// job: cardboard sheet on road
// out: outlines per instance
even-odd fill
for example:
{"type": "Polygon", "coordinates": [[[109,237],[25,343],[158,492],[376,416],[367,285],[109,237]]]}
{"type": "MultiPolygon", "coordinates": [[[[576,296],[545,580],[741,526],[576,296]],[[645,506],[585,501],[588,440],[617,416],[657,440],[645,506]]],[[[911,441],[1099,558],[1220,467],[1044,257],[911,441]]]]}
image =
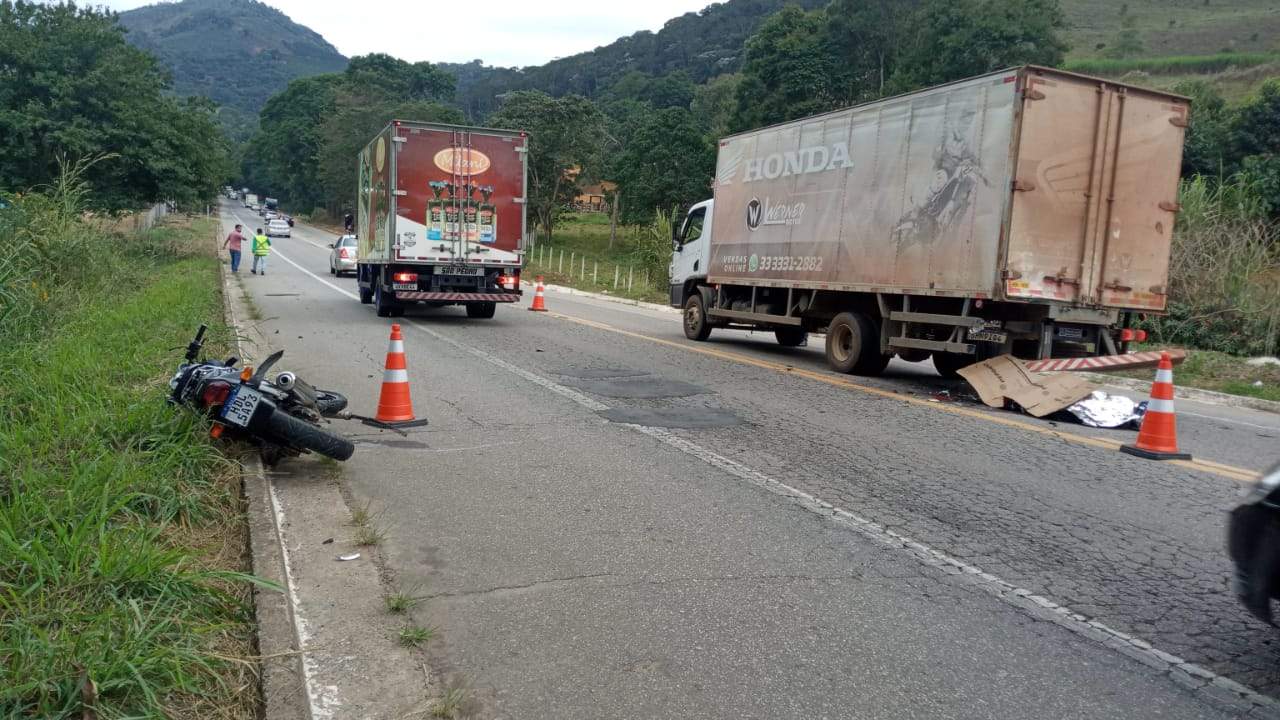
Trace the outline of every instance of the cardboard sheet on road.
{"type": "Polygon", "coordinates": [[[1099,386],[1081,377],[1067,373],[1057,374],[1031,373],[1022,362],[1008,355],[1004,355],[971,365],[958,372],[971,385],[985,404],[991,407],[1003,408],[1008,400],[1015,402],[1033,416],[1041,417],[1065,408],[1090,395],[1099,386]]]}

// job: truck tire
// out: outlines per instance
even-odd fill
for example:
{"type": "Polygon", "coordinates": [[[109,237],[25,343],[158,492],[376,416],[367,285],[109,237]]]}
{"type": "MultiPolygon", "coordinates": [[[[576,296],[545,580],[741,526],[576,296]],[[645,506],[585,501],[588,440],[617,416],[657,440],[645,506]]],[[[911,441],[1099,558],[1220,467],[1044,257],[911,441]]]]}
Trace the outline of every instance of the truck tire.
{"type": "Polygon", "coordinates": [[[942,377],[948,379],[955,379],[959,377],[958,371],[978,361],[975,356],[966,354],[943,352],[933,352],[932,358],[935,368],[942,377]]]}
{"type": "Polygon", "coordinates": [[[382,285],[379,283],[375,285],[373,295],[373,303],[375,307],[375,312],[378,317],[391,317],[401,314],[402,310],[394,300],[387,297],[387,294],[382,290],[382,285]]]}
{"type": "Polygon", "coordinates": [[[371,304],[373,300],[373,291],[371,286],[366,287],[364,280],[367,273],[363,266],[357,265],[356,275],[357,279],[357,287],[361,304],[371,304]]]}
{"type": "Polygon", "coordinates": [[[780,328],[775,330],[775,337],[779,345],[786,347],[797,347],[803,345],[807,339],[808,332],[803,328],[798,327],[794,328],[789,327],[787,328],[780,328]]]}
{"type": "Polygon", "coordinates": [[[332,434],[324,430],[292,416],[281,410],[275,410],[267,419],[265,430],[277,444],[313,451],[337,460],[345,460],[350,458],[354,452],[354,444],[344,438],[332,434]]]}
{"type": "Polygon", "coordinates": [[[841,312],[832,319],[826,335],[826,357],[829,365],[838,372],[871,376],[881,374],[892,357],[879,352],[879,336],[873,322],[863,314],[852,312],[841,312]]]}
{"type": "Polygon", "coordinates": [[[912,349],[897,349],[896,353],[899,358],[906,362],[915,363],[923,362],[930,359],[932,353],[927,350],[910,348],[912,349]]]}
{"type": "Polygon", "coordinates": [[[468,318],[487,319],[495,317],[497,302],[489,302],[469,303],[465,306],[468,318]]]}
{"type": "Polygon", "coordinates": [[[684,332],[687,338],[697,341],[704,341],[709,337],[712,328],[706,313],[705,303],[701,293],[695,290],[687,299],[684,307],[683,320],[684,332]]]}

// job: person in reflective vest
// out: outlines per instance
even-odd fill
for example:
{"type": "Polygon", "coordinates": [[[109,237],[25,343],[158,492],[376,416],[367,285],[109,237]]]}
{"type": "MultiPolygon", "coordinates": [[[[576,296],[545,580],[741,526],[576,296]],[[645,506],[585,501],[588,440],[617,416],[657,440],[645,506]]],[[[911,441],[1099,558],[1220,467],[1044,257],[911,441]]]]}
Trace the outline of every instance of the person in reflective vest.
{"type": "Polygon", "coordinates": [[[252,242],[252,251],[254,256],[251,271],[254,274],[265,275],[265,271],[267,263],[267,258],[270,252],[271,244],[269,237],[265,235],[262,229],[258,228],[252,242]]]}

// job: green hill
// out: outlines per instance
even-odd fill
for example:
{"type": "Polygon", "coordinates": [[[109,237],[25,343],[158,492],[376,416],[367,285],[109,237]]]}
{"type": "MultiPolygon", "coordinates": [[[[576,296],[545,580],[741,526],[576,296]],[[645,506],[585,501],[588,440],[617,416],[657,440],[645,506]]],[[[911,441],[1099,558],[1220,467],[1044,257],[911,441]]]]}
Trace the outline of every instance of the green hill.
{"type": "Polygon", "coordinates": [[[256,126],[258,113],[268,98],[283,89],[293,78],[343,70],[348,60],[316,32],[294,22],[277,10],[254,0],[185,0],[178,2],[152,5],[121,13],[119,17],[132,43],[155,54],[173,73],[175,91],[182,95],[205,95],[220,104],[223,124],[235,139],[245,140],[256,126]]]}
{"type": "Polygon", "coordinates": [[[1136,55],[1150,57],[1177,55],[1207,55],[1225,52],[1253,53],[1280,52],[1280,4],[1274,0],[1062,0],[1061,5],[1069,25],[1068,39],[1072,47],[1070,59],[1104,56],[1112,48],[1127,19],[1137,33],[1143,49],[1136,55]]]}

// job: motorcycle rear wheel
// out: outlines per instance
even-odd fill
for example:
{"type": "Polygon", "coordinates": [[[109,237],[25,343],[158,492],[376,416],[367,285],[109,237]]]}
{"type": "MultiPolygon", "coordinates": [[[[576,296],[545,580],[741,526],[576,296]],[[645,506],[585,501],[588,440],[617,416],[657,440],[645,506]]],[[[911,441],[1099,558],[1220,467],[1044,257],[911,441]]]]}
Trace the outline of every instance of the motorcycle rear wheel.
{"type": "Polygon", "coordinates": [[[354,454],[354,444],[344,438],[332,434],[280,410],[276,410],[266,421],[266,432],[273,436],[272,440],[280,444],[312,451],[343,462],[354,454]]]}

